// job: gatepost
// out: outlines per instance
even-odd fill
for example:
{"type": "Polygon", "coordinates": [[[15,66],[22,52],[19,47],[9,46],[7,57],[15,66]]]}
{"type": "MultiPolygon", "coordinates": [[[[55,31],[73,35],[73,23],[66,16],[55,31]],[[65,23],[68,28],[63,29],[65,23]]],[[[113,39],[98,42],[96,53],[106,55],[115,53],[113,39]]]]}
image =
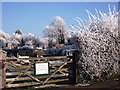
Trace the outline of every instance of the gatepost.
{"type": "Polygon", "coordinates": [[[6,52],[5,52],[1,50],[0,51],[0,89],[4,88],[6,84],[6,67],[5,63],[6,57],[6,52]]]}
{"type": "Polygon", "coordinates": [[[118,62],[119,68],[119,73],[118,71],[119,77],[119,81],[120,79],[120,59],[118,62]]]}
{"type": "Polygon", "coordinates": [[[78,65],[79,58],[80,52],[79,50],[74,50],[72,54],[72,58],[71,56],[72,60],[72,61],[69,65],[69,79],[72,84],[77,84],[78,83],[80,78],[79,78],[78,65]]]}
{"type": "Polygon", "coordinates": [[[80,54],[78,50],[77,50],[73,52],[73,83],[76,84],[79,82],[79,73],[78,70],[79,72],[78,67],[79,56],[80,54]]]}

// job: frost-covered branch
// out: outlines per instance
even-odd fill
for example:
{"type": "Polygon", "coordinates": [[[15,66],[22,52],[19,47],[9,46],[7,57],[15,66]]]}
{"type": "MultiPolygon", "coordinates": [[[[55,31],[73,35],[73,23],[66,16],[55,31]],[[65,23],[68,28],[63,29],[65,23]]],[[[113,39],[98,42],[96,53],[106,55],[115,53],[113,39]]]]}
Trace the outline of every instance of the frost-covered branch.
{"type": "Polygon", "coordinates": [[[94,15],[90,12],[87,10],[86,9],[89,19],[89,21],[88,22],[84,22],[78,17],[74,20],[78,22],[78,25],[73,25],[71,26],[75,29],[74,32],[76,37],[76,34],[79,38],[79,46],[81,47],[81,51],[82,55],[80,56],[79,65],[82,65],[83,69],[89,74],[91,78],[89,79],[95,79],[94,77],[96,76],[102,78],[107,76],[108,77],[109,77],[114,74],[118,74],[119,68],[118,64],[119,56],[119,45],[120,47],[118,32],[118,13],[115,8],[114,6],[113,11],[111,9],[109,5],[109,13],[107,13],[96,10],[96,15],[94,15]],[[84,26],[84,30],[83,28],[84,26]]]}

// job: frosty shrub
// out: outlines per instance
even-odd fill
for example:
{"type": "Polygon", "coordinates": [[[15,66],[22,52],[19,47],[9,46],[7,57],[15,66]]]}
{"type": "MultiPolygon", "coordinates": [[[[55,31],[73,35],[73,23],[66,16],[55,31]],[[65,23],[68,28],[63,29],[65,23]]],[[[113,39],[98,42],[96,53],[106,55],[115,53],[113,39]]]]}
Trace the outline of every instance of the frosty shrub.
{"type": "Polygon", "coordinates": [[[6,33],[2,30],[0,30],[0,48],[6,47],[5,46],[6,41],[7,43],[6,39],[9,38],[9,34],[6,33]]]}
{"type": "Polygon", "coordinates": [[[89,18],[89,21],[87,21],[83,22],[79,17],[76,17],[75,19],[78,23],[78,25],[72,25],[72,26],[74,29],[74,35],[79,37],[79,44],[81,48],[81,50],[80,48],[81,54],[79,62],[80,76],[81,76],[83,80],[85,75],[86,76],[88,75],[90,80],[92,80],[96,79],[96,77],[100,80],[104,80],[108,79],[114,75],[117,75],[119,70],[118,60],[120,59],[119,56],[119,46],[120,46],[118,34],[118,11],[116,11],[115,6],[111,12],[110,5],[109,7],[109,13],[106,13],[96,10],[96,15],[91,14],[88,10],[86,10],[88,14],[89,18]],[[81,68],[82,66],[82,70],[81,68]]]}
{"type": "Polygon", "coordinates": [[[6,38],[9,38],[9,34],[6,33],[2,30],[0,30],[0,40],[6,41],[6,38]]]}

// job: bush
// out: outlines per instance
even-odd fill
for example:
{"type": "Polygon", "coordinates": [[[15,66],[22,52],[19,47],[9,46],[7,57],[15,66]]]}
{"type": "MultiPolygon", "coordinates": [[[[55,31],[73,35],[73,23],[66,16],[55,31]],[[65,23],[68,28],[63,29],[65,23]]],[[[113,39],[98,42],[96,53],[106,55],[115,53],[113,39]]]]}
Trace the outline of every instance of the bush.
{"type": "MultiPolygon", "coordinates": [[[[80,27],[75,29],[77,30],[74,30],[74,35],[79,37],[79,44],[82,55],[80,56],[79,65],[81,65],[83,69],[79,70],[82,72],[83,71],[87,73],[86,75],[80,73],[83,77],[87,75],[87,74],[90,75],[90,79],[92,80],[96,79],[97,76],[99,80],[100,79],[106,80],[110,78],[107,77],[112,77],[117,74],[118,74],[119,68],[118,62],[119,58],[119,53],[120,41],[118,33],[118,12],[114,9],[112,12],[110,8],[109,9],[109,14],[100,11],[98,12],[97,10],[97,16],[91,14],[87,9],[87,12],[90,19],[88,22],[84,22],[83,26],[82,27],[80,26],[74,25],[75,28],[75,26],[80,27]],[[99,15],[99,18],[98,16],[99,15]]],[[[80,24],[81,21],[83,24],[83,21],[78,17],[77,16],[75,20],[80,24]]]]}

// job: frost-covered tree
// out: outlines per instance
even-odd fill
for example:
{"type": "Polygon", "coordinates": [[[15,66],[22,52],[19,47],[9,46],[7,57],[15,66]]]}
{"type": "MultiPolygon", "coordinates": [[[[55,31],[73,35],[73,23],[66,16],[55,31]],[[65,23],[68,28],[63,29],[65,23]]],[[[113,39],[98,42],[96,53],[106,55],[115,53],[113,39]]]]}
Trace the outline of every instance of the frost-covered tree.
{"type": "Polygon", "coordinates": [[[118,11],[116,11],[115,6],[112,11],[109,4],[109,13],[106,13],[101,11],[96,10],[96,15],[94,15],[87,10],[86,10],[88,14],[89,20],[90,21],[84,21],[80,18],[78,17],[74,18],[76,19],[74,20],[78,22],[78,25],[71,25],[74,30],[73,32],[73,36],[78,36],[79,38],[79,45],[81,48],[81,53],[80,57],[79,64],[80,69],[82,66],[82,70],[80,72],[81,77],[83,77],[82,79],[84,78],[85,74],[84,76],[85,72],[87,77],[88,74],[90,77],[90,79],[95,79],[95,77],[99,77],[99,79],[103,79],[102,80],[106,78],[107,79],[112,76],[118,74],[119,70],[119,66],[118,64],[119,58],[120,52],[119,54],[120,48],[120,39],[118,33],[118,11]]]}
{"type": "MultiPolygon", "coordinates": [[[[43,32],[44,32],[44,35],[47,39],[48,37],[50,42],[56,42],[61,40],[59,39],[65,40],[67,37],[66,33],[67,34],[66,32],[68,31],[66,29],[64,20],[59,16],[55,16],[57,17],[54,17],[54,19],[50,24],[46,26],[43,32]]],[[[64,42],[64,41],[63,40],[63,42],[64,42]]]]}
{"type": "Polygon", "coordinates": [[[0,30],[0,48],[7,46],[5,45],[7,41],[8,37],[9,39],[9,34],[6,33],[2,30],[0,30]]]}
{"type": "Polygon", "coordinates": [[[12,43],[13,47],[16,47],[21,44],[21,40],[23,36],[21,30],[16,30],[14,34],[13,32],[13,34],[9,36],[10,37],[6,39],[6,43],[12,43]]]}

